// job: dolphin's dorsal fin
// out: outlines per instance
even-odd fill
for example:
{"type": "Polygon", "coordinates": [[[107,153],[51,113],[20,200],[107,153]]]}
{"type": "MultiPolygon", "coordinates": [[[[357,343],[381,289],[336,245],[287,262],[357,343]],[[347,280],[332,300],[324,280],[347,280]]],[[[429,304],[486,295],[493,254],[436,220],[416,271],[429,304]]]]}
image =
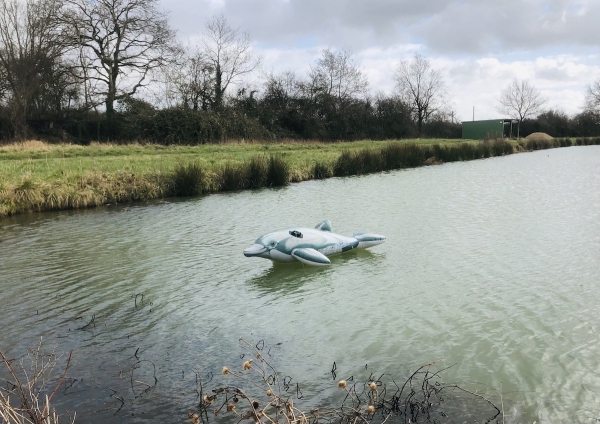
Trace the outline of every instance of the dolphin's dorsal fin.
{"type": "Polygon", "coordinates": [[[327,219],[319,223],[315,228],[319,230],[325,231],[332,232],[331,221],[327,219]]]}

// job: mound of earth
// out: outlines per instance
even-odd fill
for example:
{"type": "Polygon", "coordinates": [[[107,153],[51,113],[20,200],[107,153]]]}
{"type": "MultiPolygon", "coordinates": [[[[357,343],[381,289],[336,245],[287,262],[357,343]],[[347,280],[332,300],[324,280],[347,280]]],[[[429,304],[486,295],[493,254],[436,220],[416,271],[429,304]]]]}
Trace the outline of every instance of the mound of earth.
{"type": "Polygon", "coordinates": [[[540,132],[535,132],[525,137],[526,139],[536,141],[552,140],[554,138],[546,133],[540,132]]]}

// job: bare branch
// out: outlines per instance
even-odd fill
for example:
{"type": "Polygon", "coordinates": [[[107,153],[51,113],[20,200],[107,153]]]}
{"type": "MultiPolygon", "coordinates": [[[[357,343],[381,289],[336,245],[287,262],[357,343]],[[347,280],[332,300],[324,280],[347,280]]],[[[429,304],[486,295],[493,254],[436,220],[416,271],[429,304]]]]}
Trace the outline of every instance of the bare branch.
{"type": "Polygon", "coordinates": [[[339,101],[347,100],[355,96],[365,94],[368,87],[368,81],[366,75],[354,63],[351,57],[351,52],[346,50],[335,52],[329,49],[325,49],[321,52],[321,56],[316,62],[316,66],[312,67],[310,74],[310,78],[313,86],[322,92],[335,98],[339,101]]]}
{"type": "Polygon", "coordinates": [[[238,81],[241,76],[251,73],[260,65],[261,58],[253,54],[251,39],[248,33],[240,33],[239,29],[231,28],[223,15],[217,15],[210,19],[206,25],[207,32],[203,41],[203,48],[206,59],[211,63],[214,70],[214,79],[213,84],[214,90],[212,102],[213,107],[219,109],[223,106],[223,97],[230,84],[238,81]]]}
{"type": "Polygon", "coordinates": [[[147,77],[152,70],[163,67],[174,60],[178,49],[175,42],[175,32],[169,27],[165,13],[158,10],[158,0],[100,0],[93,2],[85,0],[65,0],[70,6],[61,18],[65,39],[73,46],[79,49],[81,58],[79,66],[86,79],[103,82],[104,88],[99,90],[95,87],[89,86],[90,96],[105,96],[104,100],[108,114],[112,114],[114,107],[114,101],[135,94],[138,89],[147,85],[147,77]]]}
{"type": "Polygon", "coordinates": [[[432,69],[428,60],[418,53],[415,53],[413,60],[400,62],[394,77],[400,97],[411,109],[420,133],[423,124],[434,114],[439,112],[446,104],[446,91],[444,79],[440,70],[432,69]]]}
{"type": "Polygon", "coordinates": [[[590,84],[586,88],[586,104],[585,108],[590,111],[600,111],[600,78],[590,84]]]}
{"type": "Polygon", "coordinates": [[[512,118],[522,121],[532,116],[535,116],[541,112],[543,107],[547,100],[527,79],[520,80],[514,79],[512,83],[503,90],[499,99],[499,111],[507,114],[512,118]]]}

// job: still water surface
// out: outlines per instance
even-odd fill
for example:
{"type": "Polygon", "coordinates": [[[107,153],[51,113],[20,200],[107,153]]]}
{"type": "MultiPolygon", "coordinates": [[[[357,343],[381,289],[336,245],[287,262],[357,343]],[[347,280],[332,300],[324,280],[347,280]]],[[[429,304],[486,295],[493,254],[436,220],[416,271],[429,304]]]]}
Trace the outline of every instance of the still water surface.
{"type": "MultiPolygon", "coordinates": [[[[498,405],[503,402],[507,422],[596,422],[600,413],[600,146],[566,148],[365,176],[306,182],[280,189],[214,195],[182,201],[170,201],[127,207],[115,206],[86,211],[21,216],[0,221],[0,349],[12,357],[20,357],[43,336],[45,345],[63,354],[73,348],[70,388],[59,397],[59,407],[77,411],[78,422],[183,422],[195,403],[195,376],[241,364],[238,337],[274,347],[269,356],[275,365],[301,385],[305,398],[329,396],[336,389],[329,370],[336,361],[338,378],[384,371],[401,377],[423,364],[439,359],[441,367],[455,365],[442,373],[442,379],[481,393],[498,405]],[[264,232],[295,225],[312,226],[329,217],[335,232],[348,235],[361,231],[380,233],[389,239],[382,245],[333,257],[330,268],[313,268],[297,264],[275,266],[268,260],[243,257],[242,251],[264,232]],[[156,364],[157,387],[144,395],[130,385],[131,367],[140,358],[156,364]],[[127,403],[114,415],[120,405],[111,388],[127,403]]],[[[151,380],[151,365],[144,361],[141,378],[151,380]]]]}

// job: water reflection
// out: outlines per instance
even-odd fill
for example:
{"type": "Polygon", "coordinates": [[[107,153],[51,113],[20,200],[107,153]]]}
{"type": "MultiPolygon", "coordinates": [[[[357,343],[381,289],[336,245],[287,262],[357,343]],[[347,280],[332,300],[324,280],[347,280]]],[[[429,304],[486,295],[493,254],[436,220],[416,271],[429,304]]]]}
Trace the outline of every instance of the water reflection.
{"type": "Polygon", "coordinates": [[[287,263],[272,262],[272,265],[261,273],[248,280],[247,284],[258,291],[261,295],[270,294],[292,294],[300,290],[307,290],[312,291],[309,285],[315,283],[313,289],[322,287],[324,281],[326,281],[335,273],[344,273],[343,266],[357,262],[362,262],[360,265],[372,267],[382,263],[385,259],[385,254],[374,254],[370,251],[365,249],[357,249],[355,250],[336,255],[330,257],[331,265],[322,267],[305,265],[299,262],[287,263]]]}

